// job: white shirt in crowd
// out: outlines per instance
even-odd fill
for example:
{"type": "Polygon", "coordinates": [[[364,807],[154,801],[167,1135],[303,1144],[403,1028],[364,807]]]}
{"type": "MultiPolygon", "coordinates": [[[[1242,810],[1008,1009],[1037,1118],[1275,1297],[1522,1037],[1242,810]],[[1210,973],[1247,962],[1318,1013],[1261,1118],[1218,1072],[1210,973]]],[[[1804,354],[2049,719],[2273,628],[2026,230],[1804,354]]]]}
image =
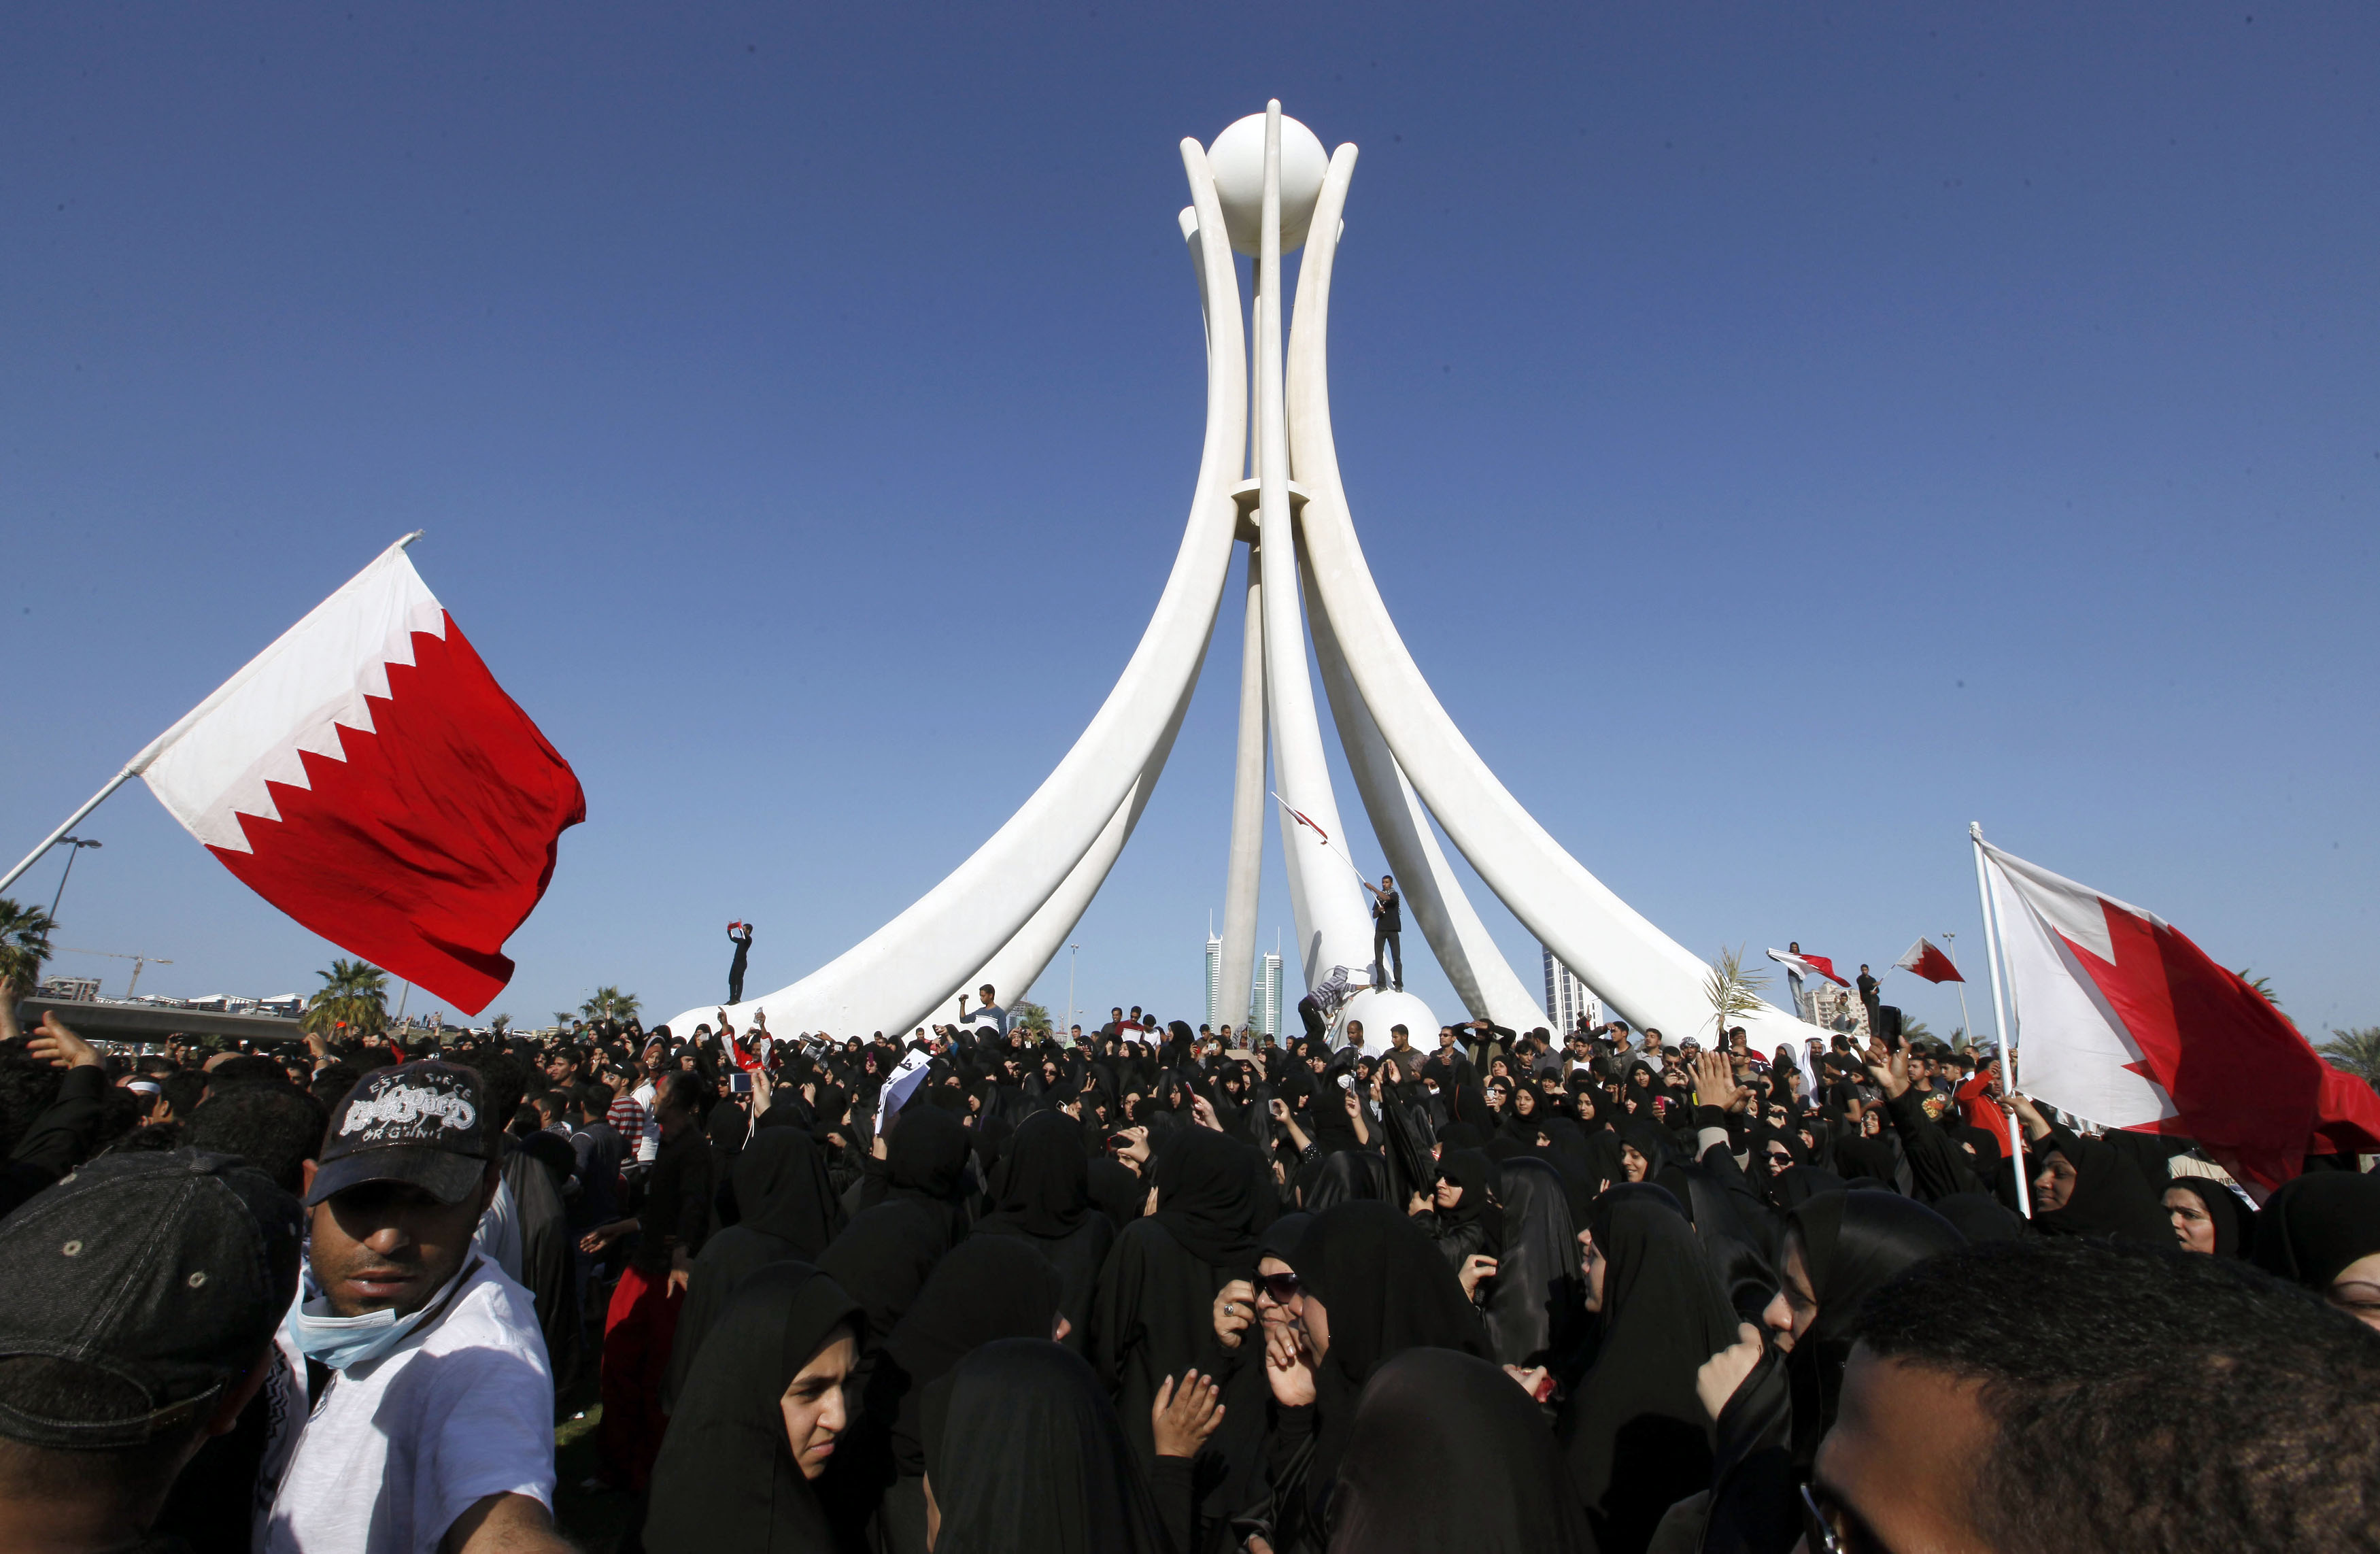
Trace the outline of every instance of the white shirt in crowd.
{"type": "Polygon", "coordinates": [[[259,1546],[261,1554],[434,1554],[457,1518],[482,1498],[504,1492],[528,1496],[552,1510],[555,1476],[552,1377],[531,1295],[482,1257],[439,1316],[386,1354],[331,1377],[312,1409],[278,1485],[259,1546]]]}
{"type": "Polygon", "coordinates": [[[642,1134],[634,1143],[636,1161],[650,1164],[657,1159],[660,1143],[660,1132],[655,1115],[657,1087],[649,1079],[634,1087],[631,1094],[643,1109],[645,1121],[642,1134]]]}

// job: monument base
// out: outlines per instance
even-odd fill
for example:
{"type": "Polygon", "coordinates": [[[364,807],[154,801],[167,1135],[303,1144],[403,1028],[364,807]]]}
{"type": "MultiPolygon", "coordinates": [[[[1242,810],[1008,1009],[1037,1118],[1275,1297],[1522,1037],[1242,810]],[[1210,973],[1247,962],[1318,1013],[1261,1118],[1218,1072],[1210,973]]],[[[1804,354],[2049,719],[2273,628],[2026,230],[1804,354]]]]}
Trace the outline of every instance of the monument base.
{"type": "Polygon", "coordinates": [[[1355,994],[1343,1004],[1327,1033],[1333,1049],[1347,1046],[1346,1025],[1351,1020],[1361,1022],[1365,1034],[1365,1051],[1376,1055],[1391,1046],[1390,1028],[1399,1023],[1406,1026],[1413,1046],[1426,1051],[1434,1050],[1440,1023],[1425,1002],[1412,993],[1366,989],[1355,994]]]}

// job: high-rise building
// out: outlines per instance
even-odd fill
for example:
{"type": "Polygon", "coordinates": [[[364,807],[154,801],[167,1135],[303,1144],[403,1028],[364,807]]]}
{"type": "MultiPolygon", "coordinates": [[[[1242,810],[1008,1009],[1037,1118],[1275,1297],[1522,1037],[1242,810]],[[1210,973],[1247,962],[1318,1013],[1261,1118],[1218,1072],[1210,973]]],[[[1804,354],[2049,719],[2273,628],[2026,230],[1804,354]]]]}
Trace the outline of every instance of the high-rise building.
{"type": "Polygon", "coordinates": [[[1220,986],[1220,957],[1222,942],[1211,930],[1206,943],[1206,979],[1207,1000],[1206,1023],[1210,1028],[1220,1025],[1226,1018],[1220,986]]]}
{"type": "Polygon", "coordinates": [[[1558,1032],[1565,1034],[1576,1028],[1582,1021],[1591,1026],[1602,1025],[1605,1018],[1600,1000],[1583,979],[1541,944],[1544,970],[1547,1011],[1558,1032]]]}
{"type": "Polygon", "coordinates": [[[1282,1004],[1282,956],[1279,951],[1266,953],[1262,958],[1250,1018],[1261,1032],[1280,1038],[1282,1004]]]}

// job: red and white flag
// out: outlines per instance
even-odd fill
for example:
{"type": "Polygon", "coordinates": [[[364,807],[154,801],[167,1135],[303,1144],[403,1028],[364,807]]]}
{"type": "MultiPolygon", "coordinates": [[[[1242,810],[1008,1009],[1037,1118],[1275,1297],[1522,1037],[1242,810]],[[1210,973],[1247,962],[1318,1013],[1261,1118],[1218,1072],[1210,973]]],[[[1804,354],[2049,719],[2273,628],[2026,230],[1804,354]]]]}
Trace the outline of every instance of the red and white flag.
{"type": "Polygon", "coordinates": [[[351,953],[476,1014],[507,984],[515,967],[501,947],[540,899],[553,869],[559,832],[585,819],[584,795],[572,769],[498,684],[414,569],[400,540],[249,662],[130,763],[164,805],[239,879],[298,922],[351,953]]]}
{"type": "Polygon", "coordinates": [[[1848,982],[1835,972],[1830,957],[1798,953],[1769,949],[1766,953],[1767,957],[1794,970],[1825,977],[1840,986],[1849,986],[1848,982]]]}
{"type": "Polygon", "coordinates": [[[2008,977],[2019,1089],[2105,1127],[2192,1137],[2244,1184],[2265,1193],[2298,1174],[2307,1153],[2380,1152],[2380,1095],[2330,1066],[2256,989],[2217,964],[2167,921],[1978,841],[2008,977]]]}
{"type": "Polygon", "coordinates": [[[1925,980],[1937,984],[1955,981],[1963,982],[1963,977],[1949,955],[1922,937],[1895,964],[1899,968],[1907,970],[1925,980]]]}
{"type": "Polygon", "coordinates": [[[1330,841],[1328,832],[1316,822],[1275,794],[1276,800],[1297,823],[1313,831],[1326,846],[1330,841]]]}

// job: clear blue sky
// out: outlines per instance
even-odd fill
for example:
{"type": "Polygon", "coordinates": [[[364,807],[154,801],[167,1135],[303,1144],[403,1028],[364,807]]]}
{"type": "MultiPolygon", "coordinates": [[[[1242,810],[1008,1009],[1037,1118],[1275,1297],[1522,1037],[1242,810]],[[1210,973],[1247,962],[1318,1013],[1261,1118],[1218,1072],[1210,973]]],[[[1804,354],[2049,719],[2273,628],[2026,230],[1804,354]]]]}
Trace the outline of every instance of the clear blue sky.
{"type": "MultiPolygon", "coordinates": [[[[1689,947],[1803,945],[1881,966],[1920,933],[1979,940],[1965,829],[2170,918],[2226,964],[2267,973],[2304,1025],[2374,1022],[2375,541],[2380,541],[2380,11],[2369,6],[13,6],[1,30],[0,502],[11,759],[0,780],[10,859],[179,713],[402,531],[427,528],[416,562],[506,686],[577,766],[589,800],[497,1007],[529,1024],[614,981],[663,1014],[719,989],[729,917],[759,921],[753,989],[790,982],[894,914],[990,834],[1070,745],[1131,651],[1178,540],[1200,436],[1200,327],[1173,218],[1185,198],[1175,148],[1278,96],[1326,140],[1362,146],[1334,309],[1334,408],[1358,527],[1404,637],[1477,748],[1574,856],[1689,947]]],[[[333,950],[250,895],[136,787],[101,810],[65,902],[63,944],[171,956],[142,986],[184,993],[304,990],[333,950]]],[[[1236,657],[1217,654],[1139,835],[1081,927],[1080,1002],[1202,1012],[1201,943],[1222,889],[1236,657]]],[[[1480,904],[1532,982],[1535,942],[1483,894],[1480,904]]],[[[1954,999],[1888,982],[1939,1031],[1959,1021],[1954,999]]],[[[60,958],[122,989],[125,963],[60,958]]],[[[1265,936],[1289,914],[1274,862],[1265,936]]],[[[1064,1004],[1064,959],[1034,992],[1064,1004]]],[[[46,904],[55,862],[17,889],[46,904]]]]}

